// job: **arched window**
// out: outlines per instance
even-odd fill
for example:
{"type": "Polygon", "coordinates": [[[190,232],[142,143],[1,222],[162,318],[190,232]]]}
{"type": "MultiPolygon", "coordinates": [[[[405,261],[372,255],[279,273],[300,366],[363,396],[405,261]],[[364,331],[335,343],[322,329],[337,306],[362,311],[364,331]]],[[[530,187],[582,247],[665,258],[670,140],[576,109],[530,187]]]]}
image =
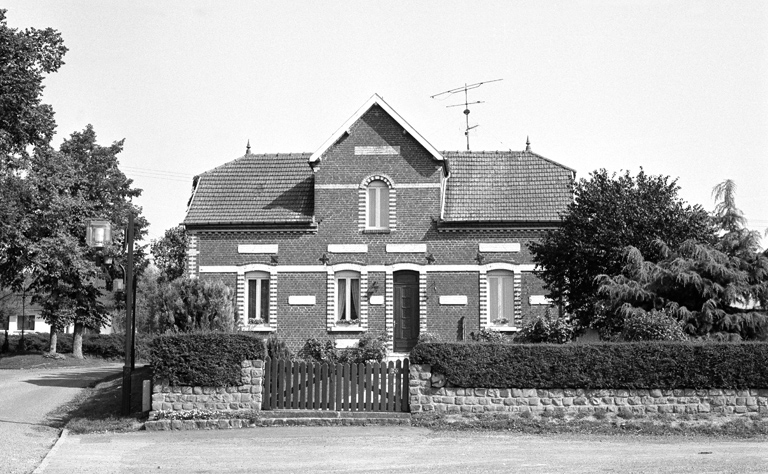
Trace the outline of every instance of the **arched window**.
{"type": "Polygon", "coordinates": [[[367,185],[366,222],[367,229],[389,229],[389,186],[382,180],[373,180],[367,185]]]}
{"type": "Polygon", "coordinates": [[[350,323],[359,322],[360,312],[360,274],[353,271],[342,271],[335,274],[336,290],[336,296],[337,320],[350,323]]]}
{"type": "Polygon", "coordinates": [[[489,318],[492,325],[499,326],[514,325],[514,276],[511,271],[499,270],[488,272],[488,290],[489,318]]]}
{"type": "Polygon", "coordinates": [[[251,272],[246,274],[246,303],[245,312],[247,316],[248,324],[265,325],[269,324],[269,274],[265,272],[251,272]]]}

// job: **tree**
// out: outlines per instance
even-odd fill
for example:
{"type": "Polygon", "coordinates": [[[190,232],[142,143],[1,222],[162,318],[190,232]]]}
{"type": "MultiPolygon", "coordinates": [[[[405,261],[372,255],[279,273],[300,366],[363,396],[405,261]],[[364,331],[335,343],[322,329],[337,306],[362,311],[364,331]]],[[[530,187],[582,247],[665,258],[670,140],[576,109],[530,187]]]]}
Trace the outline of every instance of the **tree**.
{"type": "MultiPolygon", "coordinates": [[[[36,300],[44,302],[49,310],[44,313],[53,331],[69,324],[74,324],[73,354],[81,358],[82,336],[86,327],[96,329],[107,323],[107,311],[101,300],[102,290],[97,284],[104,272],[94,264],[95,252],[84,244],[87,220],[91,218],[102,218],[111,221],[118,238],[111,248],[104,249],[104,253],[124,262],[125,258],[119,230],[127,225],[129,213],[139,214],[140,210],[130,203],[130,199],[140,195],[141,190],[130,187],[132,183],[118,168],[117,154],[122,150],[122,140],[104,148],[96,143],[96,135],[90,124],[84,131],[73,133],[61,146],[59,151],[41,147],[36,149],[30,160],[26,177],[27,199],[23,200],[24,214],[17,237],[6,244],[5,258],[0,263],[0,277],[12,282],[19,269],[27,269],[32,279],[31,288],[36,294],[36,300]]],[[[148,223],[139,215],[135,224],[139,236],[148,223]]],[[[140,266],[144,258],[140,250],[137,260],[140,266]]]]}
{"type": "Polygon", "coordinates": [[[151,252],[154,257],[155,265],[159,268],[162,273],[160,277],[168,281],[174,280],[184,275],[187,243],[187,236],[185,228],[182,225],[166,230],[164,236],[151,244],[151,252]]]}
{"type": "Polygon", "coordinates": [[[52,108],[41,101],[44,75],[57,71],[63,64],[63,57],[67,51],[59,32],[51,28],[40,30],[31,28],[21,31],[8,27],[4,8],[0,10],[0,174],[5,174],[10,170],[23,167],[28,154],[27,150],[28,146],[43,147],[48,145],[55,131],[55,125],[52,108]]]}
{"type": "Polygon", "coordinates": [[[688,239],[705,242],[713,240],[715,233],[710,217],[701,206],[690,206],[678,197],[677,181],[665,176],[648,176],[641,170],[635,178],[628,171],[621,175],[609,174],[604,168],[590,174],[589,179],[582,179],[574,187],[575,198],[561,217],[560,226],[546,235],[541,241],[529,244],[535,262],[540,269],[539,274],[553,299],[561,304],[585,326],[604,313],[606,301],[598,292],[599,284],[595,279],[600,275],[619,275],[624,265],[623,252],[626,246],[633,246],[641,251],[648,261],[654,262],[664,258],[653,242],[660,239],[674,246],[688,239]]]}
{"type": "Polygon", "coordinates": [[[657,240],[656,246],[662,258],[655,262],[646,260],[640,250],[634,247],[625,248],[625,266],[621,274],[600,276],[600,294],[607,298],[611,307],[620,318],[642,317],[652,312],[661,312],[683,323],[686,331],[693,336],[709,336],[718,334],[727,339],[768,339],[768,252],[760,252],[757,238],[759,234],[744,227],[745,221],[741,212],[735,206],[735,184],[727,180],[715,187],[713,194],[718,202],[713,217],[721,232],[713,243],[687,240],[675,246],[657,240]]]}

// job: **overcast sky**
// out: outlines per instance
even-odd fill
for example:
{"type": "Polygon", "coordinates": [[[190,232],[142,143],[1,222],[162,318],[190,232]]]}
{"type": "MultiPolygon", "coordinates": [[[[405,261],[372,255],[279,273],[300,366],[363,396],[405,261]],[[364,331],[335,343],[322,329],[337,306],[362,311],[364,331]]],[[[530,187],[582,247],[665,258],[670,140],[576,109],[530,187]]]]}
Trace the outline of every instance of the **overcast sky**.
{"type": "Polygon", "coordinates": [[[464,101],[460,94],[437,101],[432,95],[470,83],[500,79],[469,92],[469,101],[485,101],[471,107],[470,125],[479,125],[470,135],[471,150],[523,150],[528,135],[534,152],[577,170],[579,178],[596,169],[645,171],[679,178],[682,198],[712,210],[711,188],[726,178],[737,181],[737,202],[754,230],[765,231],[768,219],[768,1],[592,1],[336,2],[132,1],[128,2],[5,0],[8,22],[11,27],[52,27],[60,31],[69,50],[60,71],[46,78],[44,100],[55,108],[58,127],[56,142],[91,123],[103,145],[125,138],[120,168],[145,192],[139,202],[151,224],[150,239],[183,220],[193,176],[243,155],[248,139],[254,152],[313,152],[374,93],[378,93],[438,150],[465,149],[463,107],[445,107],[464,101]]]}

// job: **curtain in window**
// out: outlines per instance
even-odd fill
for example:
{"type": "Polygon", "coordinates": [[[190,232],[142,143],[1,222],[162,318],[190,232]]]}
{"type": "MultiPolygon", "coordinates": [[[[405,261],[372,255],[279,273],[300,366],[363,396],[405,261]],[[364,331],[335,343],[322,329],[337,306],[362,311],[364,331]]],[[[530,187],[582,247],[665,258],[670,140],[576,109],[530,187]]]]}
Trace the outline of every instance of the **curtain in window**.
{"type": "Polygon", "coordinates": [[[389,205],[388,193],[389,189],[386,187],[378,188],[379,192],[379,222],[377,223],[377,227],[388,227],[389,217],[389,205]]]}
{"type": "Polygon", "coordinates": [[[351,319],[358,319],[359,297],[360,299],[359,283],[360,283],[359,279],[351,279],[350,282],[351,283],[350,314],[351,319]]]}
{"type": "Polygon", "coordinates": [[[338,287],[337,302],[339,310],[338,311],[338,319],[346,319],[346,279],[338,279],[338,287]]]}
{"type": "Polygon", "coordinates": [[[259,281],[261,287],[260,290],[260,314],[259,316],[266,324],[269,320],[269,279],[263,279],[259,281]]]}
{"type": "Polygon", "coordinates": [[[503,302],[502,317],[507,319],[510,323],[513,319],[514,309],[514,300],[513,277],[504,277],[501,279],[502,283],[502,288],[503,302]]]}
{"type": "Polygon", "coordinates": [[[368,212],[368,218],[367,227],[377,227],[376,219],[377,199],[377,188],[373,187],[369,187],[367,191],[368,205],[367,214],[368,212]]]}
{"type": "Polygon", "coordinates": [[[248,280],[248,321],[253,320],[257,318],[257,306],[258,284],[258,280],[248,280]]]}
{"type": "Polygon", "coordinates": [[[500,316],[500,302],[501,296],[499,290],[499,277],[493,277],[488,279],[489,282],[490,320],[493,321],[497,320],[500,316]]]}

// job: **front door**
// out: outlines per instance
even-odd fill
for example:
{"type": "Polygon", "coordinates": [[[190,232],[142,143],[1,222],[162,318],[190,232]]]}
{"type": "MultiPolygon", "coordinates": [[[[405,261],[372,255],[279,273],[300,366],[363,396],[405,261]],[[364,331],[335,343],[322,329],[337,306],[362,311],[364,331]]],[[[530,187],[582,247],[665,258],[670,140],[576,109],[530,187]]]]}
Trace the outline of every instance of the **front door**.
{"type": "Polygon", "coordinates": [[[419,273],[411,271],[394,272],[394,352],[408,352],[416,345],[419,333],[419,273]]]}

